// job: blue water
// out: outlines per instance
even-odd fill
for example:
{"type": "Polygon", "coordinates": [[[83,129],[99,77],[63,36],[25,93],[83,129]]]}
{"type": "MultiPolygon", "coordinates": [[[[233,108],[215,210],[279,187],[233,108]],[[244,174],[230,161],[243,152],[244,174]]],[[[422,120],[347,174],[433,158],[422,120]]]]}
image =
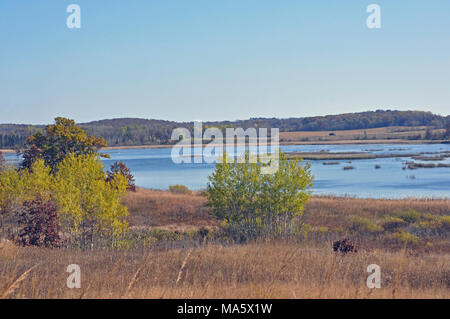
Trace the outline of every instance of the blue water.
{"type": "MultiPolygon", "coordinates": [[[[386,158],[348,161],[348,160],[339,161],[340,165],[323,165],[323,160],[310,160],[312,172],[315,177],[313,193],[323,195],[327,194],[367,198],[393,198],[422,197],[437,198],[450,197],[450,168],[440,168],[408,170],[403,170],[404,163],[412,158],[403,157],[401,158],[386,158]],[[343,170],[343,166],[354,166],[355,170],[343,170]],[[375,165],[380,165],[381,169],[375,169],[375,165]]],[[[174,164],[171,158],[171,149],[123,149],[107,151],[111,158],[102,160],[107,167],[115,161],[122,161],[134,172],[137,186],[156,189],[167,189],[170,185],[182,184],[196,190],[206,188],[208,177],[214,169],[215,164],[174,164]]],[[[363,144],[359,145],[300,145],[280,146],[281,150],[285,152],[301,151],[306,152],[316,152],[320,151],[335,152],[369,152],[382,154],[397,153],[430,153],[450,151],[450,144],[401,145],[371,144],[363,144]]],[[[10,160],[14,159],[14,154],[6,154],[6,158],[10,160]]],[[[450,157],[443,161],[434,163],[450,163],[450,157]]]]}

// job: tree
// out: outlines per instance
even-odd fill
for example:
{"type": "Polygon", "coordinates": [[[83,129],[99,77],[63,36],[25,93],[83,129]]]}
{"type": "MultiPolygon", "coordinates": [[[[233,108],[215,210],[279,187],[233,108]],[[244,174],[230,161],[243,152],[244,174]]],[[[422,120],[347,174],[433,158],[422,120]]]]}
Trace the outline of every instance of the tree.
{"type": "Polygon", "coordinates": [[[95,154],[81,155],[69,154],[62,161],[57,168],[54,191],[58,205],[63,231],[72,234],[83,250],[87,249],[88,245],[93,248],[96,235],[100,241],[111,237],[111,245],[115,246],[115,239],[124,231],[127,226],[125,218],[128,214],[128,210],[122,203],[122,199],[126,192],[128,181],[124,175],[118,173],[108,182],[99,156],[95,154]]]}
{"type": "Polygon", "coordinates": [[[116,162],[111,165],[110,169],[111,170],[107,172],[107,177],[106,181],[109,182],[114,179],[117,174],[120,174],[124,176],[127,180],[128,181],[127,186],[127,190],[129,190],[135,192],[136,190],[135,181],[134,177],[131,173],[131,170],[122,162],[116,162]]]}
{"type": "Polygon", "coordinates": [[[23,151],[22,156],[23,159],[21,164],[20,167],[30,169],[34,162],[39,159],[42,159],[42,150],[37,147],[37,146],[33,144],[27,149],[23,151]]]}
{"type": "Polygon", "coordinates": [[[269,232],[278,236],[285,236],[294,230],[293,220],[303,214],[304,206],[309,200],[314,177],[312,176],[309,163],[301,165],[302,161],[297,159],[289,160],[286,155],[281,153],[280,157],[278,170],[273,174],[263,175],[263,181],[261,193],[261,209],[264,213],[263,217],[265,225],[270,225],[269,232]]]}
{"type": "Polygon", "coordinates": [[[46,167],[42,159],[39,159],[34,162],[29,170],[24,170],[18,171],[14,168],[10,167],[0,172],[0,223],[4,232],[4,225],[7,224],[9,228],[13,230],[12,236],[18,235],[14,233],[15,227],[10,227],[17,224],[17,217],[20,213],[25,202],[40,198],[45,201],[49,200],[52,195],[52,189],[54,181],[53,177],[50,173],[50,168],[46,167]]]}
{"type": "Polygon", "coordinates": [[[0,228],[4,236],[5,231],[5,227],[10,225],[13,221],[14,213],[19,206],[20,208],[20,197],[22,192],[21,181],[19,175],[17,171],[11,168],[6,168],[8,169],[0,170],[0,228]]]}
{"type": "Polygon", "coordinates": [[[126,229],[127,225],[125,218],[128,214],[128,209],[122,204],[122,199],[126,192],[128,181],[124,175],[116,174],[108,183],[98,154],[82,155],[68,154],[59,164],[54,174],[41,158],[35,160],[32,164],[30,169],[20,170],[9,168],[0,172],[0,214],[1,230],[6,230],[2,225],[7,225],[6,231],[14,239],[19,239],[23,244],[32,245],[44,245],[53,248],[56,244],[57,238],[50,234],[55,231],[55,220],[63,233],[63,239],[85,250],[89,244],[92,249],[95,242],[107,243],[115,246],[119,235],[126,229]],[[53,204],[55,205],[57,216],[54,216],[53,204]]]}
{"type": "MultiPolygon", "coordinates": [[[[106,141],[101,137],[97,138],[88,134],[82,129],[76,125],[74,121],[66,118],[58,117],[55,120],[55,124],[47,126],[44,133],[38,132],[32,135],[27,139],[26,148],[23,152],[24,160],[21,165],[21,168],[30,168],[33,162],[38,158],[43,158],[47,166],[51,167],[53,173],[59,163],[69,154],[76,154],[76,155],[96,153],[100,148],[107,146],[106,141]]],[[[104,153],[100,155],[107,157],[104,153]]]]}
{"type": "Polygon", "coordinates": [[[294,229],[293,220],[302,214],[304,206],[309,199],[313,178],[311,174],[309,164],[302,166],[298,160],[290,160],[281,152],[279,156],[279,169],[273,174],[263,174],[261,169],[263,165],[259,159],[252,160],[252,156],[247,153],[244,163],[233,163],[224,155],[222,163],[217,163],[215,170],[209,178],[207,189],[207,205],[211,207],[214,214],[217,218],[224,221],[241,240],[252,238],[262,235],[277,236],[288,236],[294,229]]]}

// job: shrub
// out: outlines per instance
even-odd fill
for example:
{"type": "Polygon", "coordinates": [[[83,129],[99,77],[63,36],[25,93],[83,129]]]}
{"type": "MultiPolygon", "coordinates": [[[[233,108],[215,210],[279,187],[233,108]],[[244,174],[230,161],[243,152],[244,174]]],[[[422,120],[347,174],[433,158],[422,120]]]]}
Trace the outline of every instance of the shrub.
{"type": "Polygon", "coordinates": [[[422,221],[418,222],[418,226],[425,229],[434,230],[438,229],[442,226],[442,222],[438,219],[434,220],[432,220],[422,221]]]}
{"type": "Polygon", "coordinates": [[[327,233],[329,232],[329,228],[325,226],[321,226],[318,228],[318,232],[323,233],[327,233]]]}
{"type": "Polygon", "coordinates": [[[183,185],[177,184],[175,185],[173,185],[169,186],[169,191],[176,194],[191,194],[192,192],[189,188],[183,185]]]}
{"type": "Polygon", "coordinates": [[[174,231],[176,232],[160,229],[155,229],[150,232],[150,233],[152,237],[156,239],[156,241],[175,241],[183,239],[183,234],[177,231],[174,231]]]}
{"type": "Polygon", "coordinates": [[[28,201],[24,203],[22,210],[19,214],[19,225],[21,226],[21,230],[19,233],[19,241],[22,245],[26,246],[30,245],[44,247],[49,247],[53,248],[59,246],[60,239],[56,205],[50,200],[45,202],[40,196],[33,201],[28,201]]]}
{"type": "Polygon", "coordinates": [[[392,231],[396,230],[401,227],[403,227],[407,225],[407,222],[402,219],[398,217],[388,216],[390,217],[387,217],[381,221],[381,226],[387,231],[392,231]]]}
{"type": "Polygon", "coordinates": [[[400,218],[406,222],[409,223],[414,223],[420,220],[421,214],[418,212],[412,209],[408,210],[409,211],[399,213],[398,216],[400,218]]]}
{"type": "Polygon", "coordinates": [[[344,255],[348,253],[357,253],[358,249],[358,248],[357,244],[353,242],[349,239],[347,238],[343,238],[343,239],[333,242],[333,251],[338,252],[338,251],[342,253],[344,255]]]}
{"type": "Polygon", "coordinates": [[[447,235],[450,229],[450,216],[444,216],[440,218],[433,216],[433,218],[430,218],[411,225],[410,230],[413,234],[419,235],[434,236],[447,235]]]}
{"type": "Polygon", "coordinates": [[[384,228],[376,224],[369,219],[363,217],[355,216],[350,219],[350,229],[352,232],[367,233],[373,233],[371,234],[382,232],[384,228]]]}
{"type": "Polygon", "coordinates": [[[408,245],[408,244],[415,247],[416,246],[420,243],[420,237],[404,231],[399,231],[401,232],[394,233],[391,238],[396,242],[399,244],[404,245],[408,245]]]}
{"type": "Polygon", "coordinates": [[[208,236],[210,232],[209,229],[205,228],[206,227],[201,227],[198,231],[198,235],[199,235],[201,239],[203,239],[208,236]]]}
{"type": "Polygon", "coordinates": [[[442,224],[443,229],[448,230],[446,231],[450,231],[450,216],[442,216],[440,219],[440,220],[442,224]]]}
{"type": "Polygon", "coordinates": [[[308,234],[313,230],[313,227],[309,224],[305,223],[301,223],[303,224],[296,225],[294,233],[296,234],[294,235],[299,235],[305,240],[309,239],[308,238],[308,234]]]}

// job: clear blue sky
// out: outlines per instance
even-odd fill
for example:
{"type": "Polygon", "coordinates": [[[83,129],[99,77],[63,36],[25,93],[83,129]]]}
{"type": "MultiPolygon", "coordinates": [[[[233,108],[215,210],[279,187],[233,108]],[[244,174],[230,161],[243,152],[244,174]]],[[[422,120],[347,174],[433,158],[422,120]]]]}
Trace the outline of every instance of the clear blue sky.
{"type": "Polygon", "coordinates": [[[297,117],[390,108],[426,110],[445,115],[450,114],[450,0],[370,1],[230,0],[46,0],[40,1],[0,0],[0,123],[49,123],[57,116],[66,116],[81,122],[107,118],[126,117],[156,118],[181,121],[239,119],[254,117],[297,117]],[[72,31],[66,27],[66,7],[73,2],[81,6],[82,29],[72,31]],[[374,31],[366,27],[366,6],[374,2],[381,6],[382,28],[374,31]]]}

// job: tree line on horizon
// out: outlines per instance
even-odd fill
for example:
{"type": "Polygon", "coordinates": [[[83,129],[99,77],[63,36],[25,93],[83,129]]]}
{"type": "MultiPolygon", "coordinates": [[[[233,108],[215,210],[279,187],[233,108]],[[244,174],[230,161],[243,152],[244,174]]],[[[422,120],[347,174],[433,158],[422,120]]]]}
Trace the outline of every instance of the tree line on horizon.
{"type": "MultiPolygon", "coordinates": [[[[450,132],[450,116],[444,116],[422,111],[406,111],[378,110],[366,112],[311,117],[282,119],[276,118],[251,118],[247,120],[204,122],[203,128],[216,127],[224,130],[229,127],[241,127],[245,129],[252,127],[279,128],[280,132],[307,131],[321,131],[366,129],[382,127],[399,126],[426,126],[436,128],[446,128],[450,132]]],[[[171,137],[173,129],[181,126],[193,131],[193,123],[149,119],[127,118],[119,118],[78,124],[90,134],[103,137],[109,146],[126,146],[172,144],[171,137]]],[[[25,144],[29,136],[45,130],[46,125],[0,124],[0,148],[20,148],[25,144]]]]}

